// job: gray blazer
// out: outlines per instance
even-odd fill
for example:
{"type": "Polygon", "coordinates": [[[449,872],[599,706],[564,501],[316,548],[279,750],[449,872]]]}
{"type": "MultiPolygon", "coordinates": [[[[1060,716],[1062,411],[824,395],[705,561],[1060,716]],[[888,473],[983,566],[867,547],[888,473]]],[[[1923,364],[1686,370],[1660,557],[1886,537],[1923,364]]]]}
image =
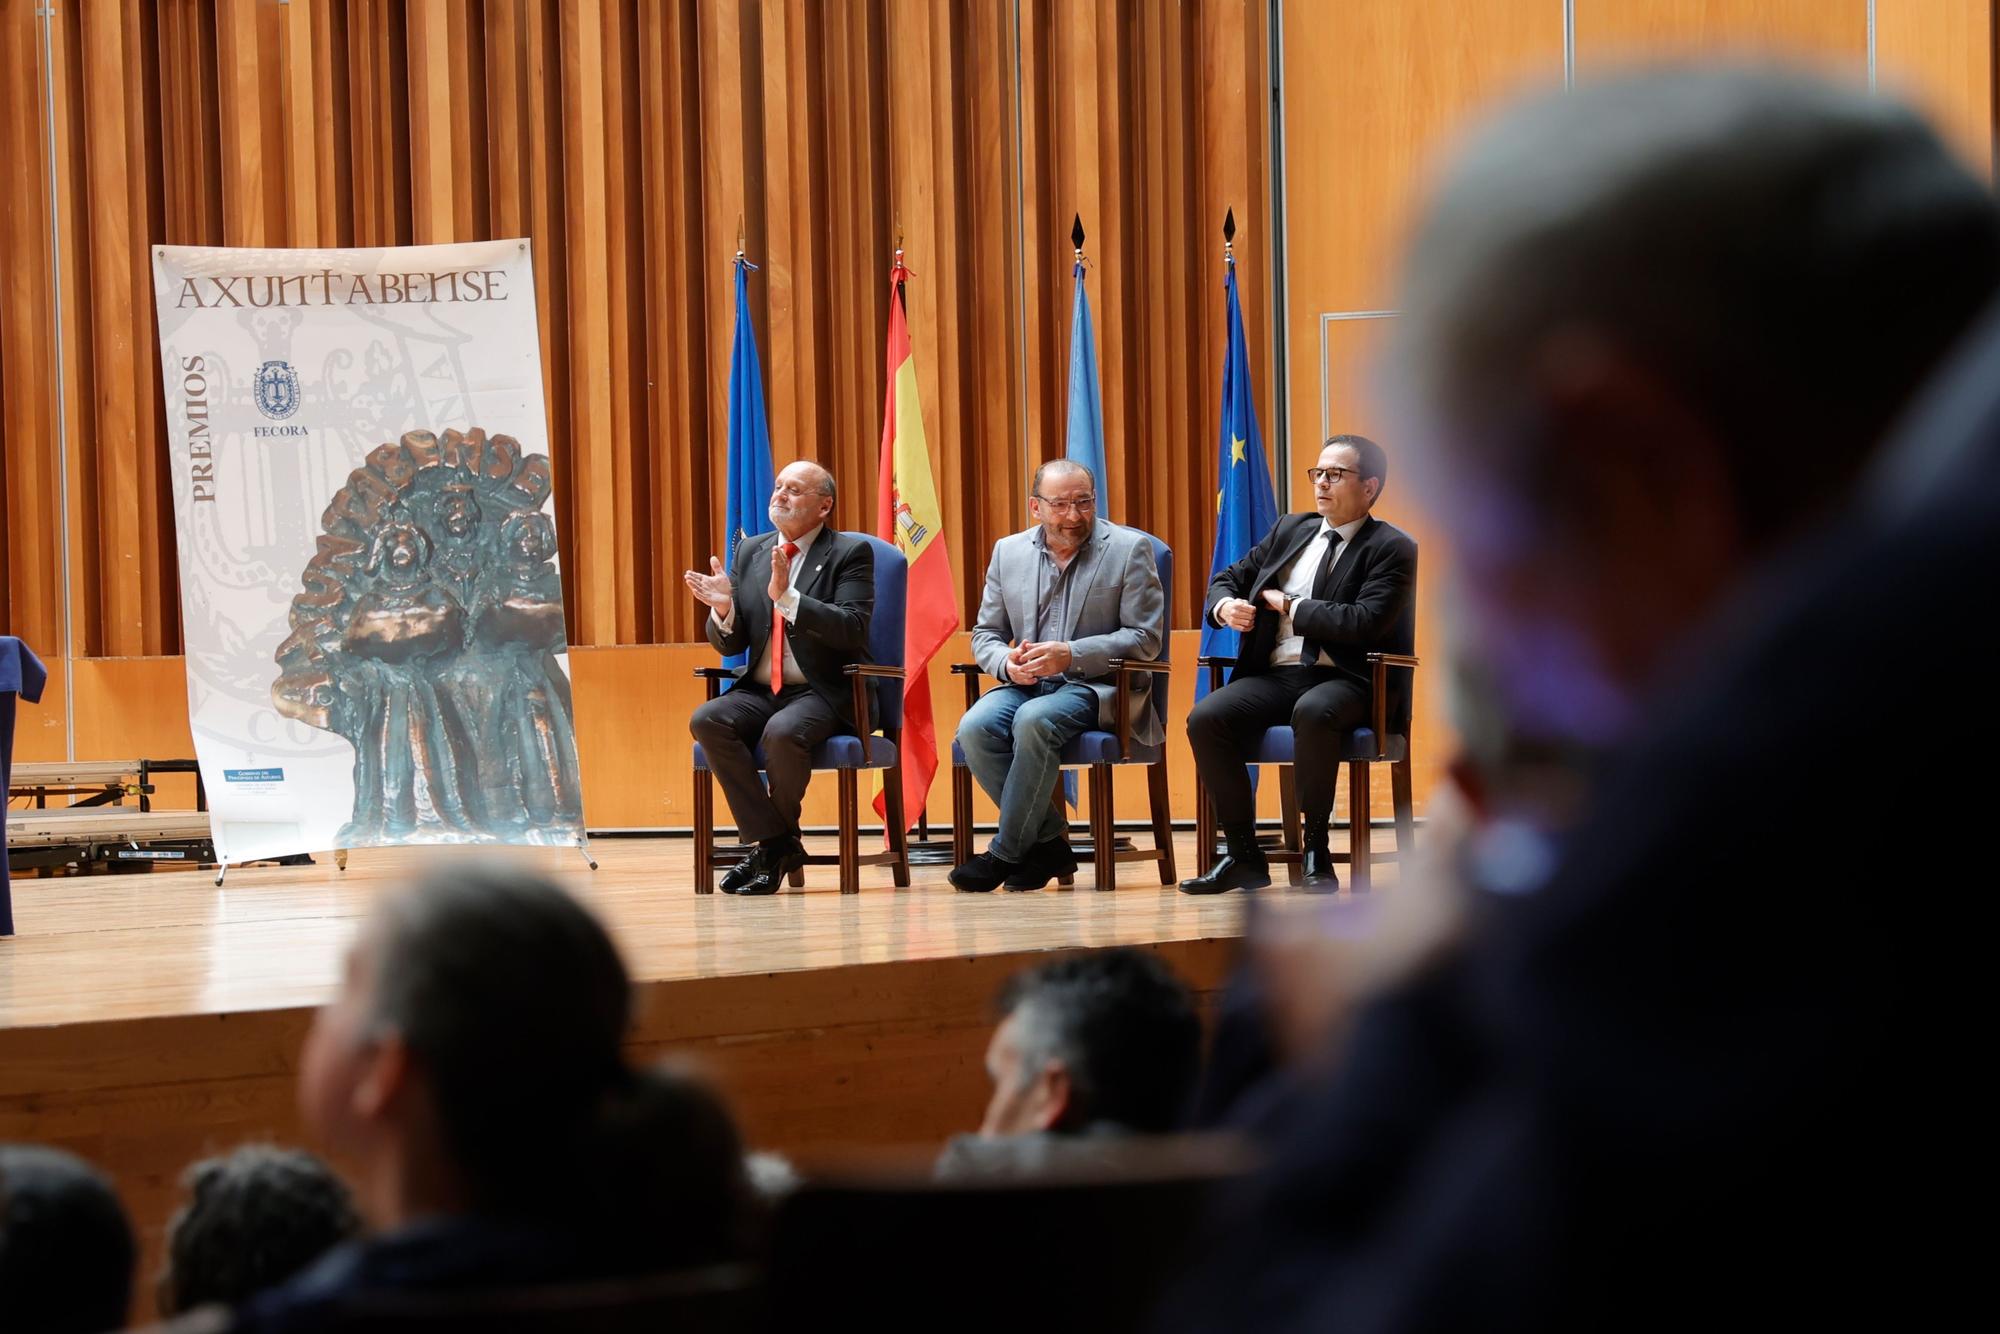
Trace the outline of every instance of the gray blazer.
{"type": "MultiPolygon", "coordinates": [[[[1166,608],[1150,538],[1142,532],[1097,519],[1088,544],[1095,549],[1087,587],[1073,591],[1062,638],[1070,643],[1074,657],[1068,679],[1088,685],[1099,698],[1099,727],[1114,731],[1117,688],[1108,664],[1115,658],[1157,659],[1164,645],[1166,608]]],[[[1033,635],[1040,552],[1032,540],[1037,527],[999,539],[994,547],[970,647],[981,670],[1006,684],[1005,659],[1013,643],[1033,635]]],[[[1153,681],[1148,674],[1131,694],[1131,734],[1135,741],[1157,745],[1165,739],[1147,697],[1153,681]]]]}

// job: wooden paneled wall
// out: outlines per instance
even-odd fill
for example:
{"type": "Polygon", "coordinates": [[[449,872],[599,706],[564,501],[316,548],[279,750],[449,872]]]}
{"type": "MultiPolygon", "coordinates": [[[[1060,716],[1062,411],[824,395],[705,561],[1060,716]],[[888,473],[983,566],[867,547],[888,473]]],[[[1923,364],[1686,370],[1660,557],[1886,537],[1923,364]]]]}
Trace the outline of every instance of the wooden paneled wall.
{"type": "MultiPolygon", "coordinates": [[[[0,379],[0,625],[49,653],[91,659],[176,653],[178,613],[145,244],[371,245],[519,235],[533,238],[572,635],[578,646],[675,645],[698,633],[676,574],[717,546],[733,254],[740,222],[754,260],[753,301],[778,461],[816,454],[839,473],[843,525],[872,527],[888,257],[899,230],[910,252],[912,339],[962,609],[975,601],[991,541],[1021,525],[1032,462],[1063,452],[1072,213],[1085,218],[1109,442],[1108,513],[1167,537],[1181,557],[1174,625],[1192,628],[1210,544],[1222,330],[1218,222],[1234,206],[1259,409],[1292,505],[1307,503],[1302,456],[1326,430],[1379,430],[1367,369],[1394,305],[1394,261],[1428,161],[1478,110],[1523,84],[1598,73],[1631,59],[1711,53],[1801,57],[1914,97],[1984,171],[1993,159],[1994,0],[1875,0],[1805,0],[1282,0],[1287,403],[1275,403],[1267,0],[54,0],[45,35],[38,0],[0,0],[0,379]],[[60,545],[70,535],[73,644],[64,646],[60,545]],[[59,439],[68,444],[68,515],[60,506],[59,439]]],[[[1426,544],[1419,649],[1437,663],[1445,629],[1435,601],[1447,552],[1403,488],[1392,484],[1381,511],[1426,544]]],[[[1449,746],[1438,676],[1428,666],[1419,683],[1418,793],[1426,791],[1449,746]]],[[[88,693],[153,672],[107,665],[75,674],[79,748],[120,705],[88,693]]],[[[613,724],[602,739],[613,783],[656,771],[656,750],[613,724]]],[[[579,676],[580,708],[620,718],[636,685],[594,690],[579,676]]]]}
{"type": "MultiPolygon", "coordinates": [[[[899,233],[909,249],[911,327],[961,603],[975,604],[990,543],[1023,524],[1028,470],[1063,450],[1073,213],[1084,216],[1104,378],[1108,514],[1155,531],[1203,569],[1212,539],[1213,436],[1223,346],[1219,226],[1234,206],[1258,387],[1271,413],[1265,0],[1084,4],[1039,0],[56,0],[45,38],[39,0],[0,0],[0,168],[11,188],[0,214],[0,473],[11,535],[0,585],[0,626],[61,655],[58,428],[69,441],[76,656],[170,655],[179,649],[178,606],[147,244],[390,245],[521,235],[532,237],[572,641],[585,646],[696,640],[698,618],[677,574],[719,545],[732,299],[730,264],[740,227],[759,270],[751,283],[777,461],[819,456],[841,479],[840,523],[872,530],[890,252],[899,233]]],[[[1175,621],[1193,625],[1200,589],[1183,584],[1175,621]]]]}

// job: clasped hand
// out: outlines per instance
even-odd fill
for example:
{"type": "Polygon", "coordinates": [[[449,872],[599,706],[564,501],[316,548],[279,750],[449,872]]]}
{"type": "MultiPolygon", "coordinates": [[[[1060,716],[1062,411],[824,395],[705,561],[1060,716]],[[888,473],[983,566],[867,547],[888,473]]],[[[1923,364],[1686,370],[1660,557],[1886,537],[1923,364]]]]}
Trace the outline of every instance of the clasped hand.
{"type": "Polygon", "coordinates": [[[1033,685],[1043,678],[1062,675],[1074,661],[1071,646],[1066,642],[1039,642],[1023,640],[1010,649],[1005,664],[1008,677],[1016,684],[1027,686],[1033,685]]]}

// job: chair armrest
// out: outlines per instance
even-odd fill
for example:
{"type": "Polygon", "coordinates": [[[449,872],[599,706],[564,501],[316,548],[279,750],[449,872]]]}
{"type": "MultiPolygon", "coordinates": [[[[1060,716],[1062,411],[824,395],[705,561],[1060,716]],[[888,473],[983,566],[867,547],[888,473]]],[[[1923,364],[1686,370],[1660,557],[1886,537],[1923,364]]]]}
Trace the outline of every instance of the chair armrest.
{"type": "Polygon", "coordinates": [[[1164,661],[1154,660],[1113,658],[1108,665],[1113,671],[1122,675],[1128,672],[1135,673],[1166,674],[1171,673],[1171,665],[1164,661]]]}
{"type": "Polygon", "coordinates": [[[1222,674],[1225,669],[1235,666],[1238,660],[1235,656],[1210,655],[1197,658],[1197,665],[1208,672],[1208,687],[1212,692],[1222,686],[1222,674]]]}
{"type": "Polygon", "coordinates": [[[982,671],[976,663],[954,663],[949,670],[954,674],[963,678],[965,698],[964,707],[969,711],[978,701],[982,692],[982,671]]]}
{"type": "Polygon", "coordinates": [[[708,700],[713,700],[719,697],[721,684],[725,681],[735,679],[737,674],[733,669],[718,667],[700,667],[694,669],[693,675],[705,681],[705,695],[708,700]]]}
{"type": "Polygon", "coordinates": [[[873,664],[851,663],[844,665],[843,672],[850,680],[853,692],[852,700],[855,719],[862,725],[864,737],[871,729],[867,724],[872,721],[868,707],[867,682],[872,679],[901,681],[905,679],[906,673],[904,667],[873,664]]]}
{"type": "Polygon", "coordinates": [[[1419,659],[1412,655],[1385,653],[1368,653],[1365,658],[1371,667],[1371,683],[1373,702],[1373,723],[1379,757],[1386,755],[1387,725],[1387,709],[1386,690],[1387,672],[1392,668],[1414,670],[1420,665],[1419,659]]]}

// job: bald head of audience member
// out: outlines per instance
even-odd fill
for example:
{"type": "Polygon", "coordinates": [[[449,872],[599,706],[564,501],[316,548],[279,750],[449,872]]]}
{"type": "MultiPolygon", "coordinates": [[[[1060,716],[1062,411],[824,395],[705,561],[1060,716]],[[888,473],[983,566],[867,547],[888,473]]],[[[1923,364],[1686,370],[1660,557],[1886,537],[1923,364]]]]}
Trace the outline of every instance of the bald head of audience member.
{"type": "Polygon", "coordinates": [[[1491,673],[1497,702],[1522,729],[1592,746],[1620,735],[1639,691],[1753,566],[1820,520],[1853,491],[1884,434],[1991,296],[2000,277],[2000,218],[1991,195],[1912,111],[1892,101],[1797,75],[1745,70],[1664,71],[1535,98],[1498,116],[1473,137],[1443,176],[1413,241],[1392,362],[1396,403],[1420,475],[1452,535],[1466,596],[1463,642],[1491,673]]]}

